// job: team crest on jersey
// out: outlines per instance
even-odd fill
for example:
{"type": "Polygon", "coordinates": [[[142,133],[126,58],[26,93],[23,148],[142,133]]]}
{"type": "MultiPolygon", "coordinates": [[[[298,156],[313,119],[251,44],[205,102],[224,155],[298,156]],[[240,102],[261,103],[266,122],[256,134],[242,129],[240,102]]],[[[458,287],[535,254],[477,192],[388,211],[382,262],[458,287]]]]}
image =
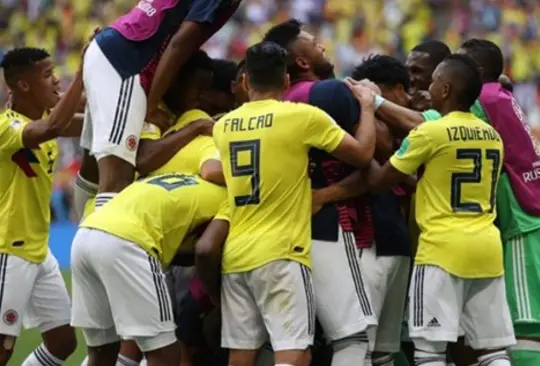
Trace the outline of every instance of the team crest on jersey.
{"type": "Polygon", "coordinates": [[[126,147],[127,147],[129,151],[135,151],[137,147],[138,143],[137,137],[134,135],[130,135],[126,140],[126,147]]]}
{"type": "Polygon", "coordinates": [[[3,316],[4,323],[7,325],[13,325],[17,322],[18,318],[18,313],[15,311],[11,309],[5,312],[3,316]]]}
{"type": "Polygon", "coordinates": [[[22,121],[18,120],[12,120],[10,123],[10,127],[16,130],[18,130],[20,127],[21,129],[22,123],[23,125],[22,121]]]}

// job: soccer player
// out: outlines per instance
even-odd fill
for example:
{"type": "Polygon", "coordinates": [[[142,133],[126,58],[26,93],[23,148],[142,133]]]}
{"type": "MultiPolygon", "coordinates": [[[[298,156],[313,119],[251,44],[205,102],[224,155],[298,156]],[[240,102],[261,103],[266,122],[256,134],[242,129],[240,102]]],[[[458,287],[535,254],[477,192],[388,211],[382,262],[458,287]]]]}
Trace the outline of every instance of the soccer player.
{"type": "Polygon", "coordinates": [[[89,365],[107,365],[116,363],[120,339],[133,339],[145,354],[149,366],[178,365],[180,355],[175,335],[171,301],[166,286],[162,269],[170,265],[186,237],[200,225],[212,219],[226,195],[225,189],[207,182],[196,176],[178,173],[161,175],[140,180],[132,184],[100,210],[89,215],[83,222],[74,239],[72,251],[73,301],[72,325],[83,328],[89,355],[89,365]]]}
{"type": "MultiPolygon", "coordinates": [[[[376,241],[372,247],[361,249],[361,258],[366,280],[370,286],[370,293],[373,305],[378,318],[373,357],[373,365],[384,364],[393,359],[393,355],[400,351],[401,331],[410,270],[411,254],[410,242],[402,239],[393,241],[390,246],[384,247],[385,241],[376,241]]],[[[380,88],[382,97],[399,105],[408,106],[413,98],[407,93],[410,86],[410,81],[407,69],[404,64],[395,58],[384,55],[372,55],[355,68],[352,77],[357,80],[368,79],[373,82],[380,88]]],[[[378,122],[377,140],[382,135],[390,135],[390,144],[386,141],[377,144],[379,154],[376,153],[377,160],[382,163],[386,162],[396,149],[396,141],[390,133],[388,127],[383,123],[378,122]]],[[[394,189],[394,195],[399,195],[402,212],[408,212],[410,197],[404,189],[394,189]]],[[[374,210],[380,211],[380,216],[390,216],[397,206],[397,198],[393,198],[394,205],[385,204],[380,207],[374,205],[374,210]]],[[[400,211],[390,219],[402,222],[401,228],[403,228],[402,236],[408,237],[405,215],[400,211]]]]}
{"type": "MultiPolygon", "coordinates": [[[[361,185],[360,174],[352,167],[330,156],[327,152],[313,149],[310,153],[310,174],[313,192],[312,242],[313,278],[317,315],[326,336],[331,342],[333,350],[333,366],[343,366],[364,359],[368,351],[368,339],[365,330],[377,322],[365,283],[356,246],[368,247],[373,244],[374,236],[369,197],[359,197],[361,185]]],[[[366,155],[372,156],[375,149],[376,135],[374,125],[363,123],[360,105],[344,82],[332,79],[334,66],[327,57],[324,49],[312,35],[303,30],[300,22],[293,18],[270,29],[264,37],[266,41],[276,42],[288,51],[288,71],[291,78],[291,87],[285,92],[284,100],[307,103],[328,113],[342,129],[352,134],[356,133],[366,155]]]]}
{"type": "Polygon", "coordinates": [[[406,65],[409,71],[411,83],[411,87],[409,91],[413,94],[419,91],[427,91],[431,83],[433,72],[437,66],[443,59],[451,54],[451,52],[448,46],[442,42],[437,40],[430,40],[415,46],[407,56],[406,65]]]}
{"type": "Polygon", "coordinates": [[[154,1],[142,0],[129,12],[99,33],[89,47],[85,57],[84,82],[88,100],[88,111],[80,144],[97,158],[99,171],[99,189],[96,201],[98,208],[132,182],[134,177],[138,144],[144,122],[159,123],[163,122],[163,112],[159,112],[158,105],[181,67],[204,42],[225,24],[242,0],[159,0],[154,1]]]}
{"type": "Polygon", "coordinates": [[[233,86],[236,80],[237,72],[237,66],[235,62],[223,59],[213,59],[213,82],[207,93],[208,97],[208,106],[206,112],[212,116],[214,120],[218,120],[226,113],[232,110],[236,107],[236,96],[233,90],[233,86]]]}
{"type": "Polygon", "coordinates": [[[0,169],[2,173],[0,213],[0,311],[3,321],[0,325],[0,365],[7,365],[23,323],[28,328],[38,327],[44,342],[24,361],[23,366],[60,365],[76,348],[75,333],[69,325],[70,311],[70,301],[57,261],[50,251],[48,245],[53,175],[58,155],[58,148],[54,138],[61,136],[73,136],[80,132],[80,126],[70,123],[77,109],[83,88],[81,69],[77,72],[74,80],[61,99],[59,81],[53,72],[54,66],[49,54],[45,50],[33,48],[17,48],[6,53],[1,64],[6,82],[12,94],[11,108],[0,114],[0,169]],[[44,113],[52,109],[47,118],[44,113]]]}
{"type": "Polygon", "coordinates": [[[503,70],[503,55],[499,47],[487,40],[471,39],[462,44],[458,52],[472,57],[480,66],[484,85],[480,96],[472,109],[473,113],[496,129],[505,143],[504,167],[497,190],[497,218],[504,246],[505,274],[507,297],[518,343],[510,352],[513,364],[517,366],[527,366],[540,364],[540,310],[537,290],[540,286],[540,266],[537,260],[540,256],[538,245],[540,238],[540,180],[538,180],[537,167],[540,163],[540,153],[525,115],[511,93],[507,91],[508,87],[499,83],[503,70]]]}
{"type": "MultiPolygon", "coordinates": [[[[326,113],[312,106],[279,101],[283,93],[289,86],[289,78],[286,72],[286,51],[273,42],[264,42],[250,48],[247,53],[243,82],[251,101],[224,116],[214,127],[214,139],[222,159],[230,206],[230,232],[223,252],[222,309],[222,346],[230,349],[230,365],[251,365],[268,332],[275,355],[275,363],[299,366],[309,363],[309,347],[312,343],[315,324],[315,311],[310,269],[310,201],[311,191],[308,176],[308,150],[313,147],[326,151],[354,166],[363,167],[372,159],[372,155],[354,138],[341,129],[326,113]]],[[[373,95],[369,92],[362,95],[362,124],[373,124],[373,95]]]]}
{"type": "Polygon", "coordinates": [[[461,324],[468,342],[476,351],[479,364],[489,366],[510,366],[505,348],[515,343],[505,292],[500,234],[495,225],[495,194],[503,159],[503,147],[500,135],[491,127],[469,112],[482,90],[482,80],[476,63],[464,55],[451,55],[436,68],[429,90],[434,107],[444,116],[435,123],[426,123],[413,130],[403,142],[397,153],[380,169],[374,169],[369,179],[370,186],[382,188],[394,185],[423,166],[424,170],[417,188],[417,206],[416,217],[421,230],[419,246],[416,256],[409,296],[409,331],[415,345],[415,360],[417,365],[444,366],[447,342],[456,342],[461,324]]]}

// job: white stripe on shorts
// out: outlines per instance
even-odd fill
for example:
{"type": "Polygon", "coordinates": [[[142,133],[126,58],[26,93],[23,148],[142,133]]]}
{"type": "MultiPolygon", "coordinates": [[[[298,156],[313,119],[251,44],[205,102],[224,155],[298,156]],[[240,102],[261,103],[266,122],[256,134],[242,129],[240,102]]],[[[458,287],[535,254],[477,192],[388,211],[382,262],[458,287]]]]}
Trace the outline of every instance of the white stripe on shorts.
{"type": "Polygon", "coordinates": [[[349,232],[343,231],[343,236],[346,253],[347,258],[352,275],[352,277],[356,292],[361,308],[365,316],[369,316],[373,315],[373,312],[369,297],[366,292],[365,284],[362,278],[361,270],[356,245],[356,240],[353,232],[349,232]]]}
{"type": "Polygon", "coordinates": [[[114,144],[119,145],[123,139],[123,137],[130,108],[130,104],[133,92],[135,76],[132,76],[122,81],[118,100],[112,127],[111,132],[109,137],[109,141],[114,144]]]}

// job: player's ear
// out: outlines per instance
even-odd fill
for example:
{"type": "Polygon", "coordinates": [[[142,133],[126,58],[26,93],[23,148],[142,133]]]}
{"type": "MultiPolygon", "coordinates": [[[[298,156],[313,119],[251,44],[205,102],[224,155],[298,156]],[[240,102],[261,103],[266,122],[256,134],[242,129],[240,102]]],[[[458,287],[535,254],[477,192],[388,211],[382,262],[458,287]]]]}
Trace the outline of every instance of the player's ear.
{"type": "Polygon", "coordinates": [[[290,88],[290,83],[291,85],[290,78],[290,74],[286,73],[284,77],[284,88],[285,90],[290,88]]]}
{"type": "Polygon", "coordinates": [[[18,89],[24,92],[28,92],[30,89],[30,84],[24,80],[23,79],[19,79],[16,83],[18,89]]]}
{"type": "Polygon", "coordinates": [[[307,60],[302,57],[297,57],[295,60],[296,65],[301,69],[305,71],[309,70],[311,66],[310,67],[310,63],[307,60]]]}
{"type": "Polygon", "coordinates": [[[242,73],[241,78],[241,84],[243,88],[246,92],[249,90],[248,82],[247,78],[246,73],[242,73]]]}
{"type": "Polygon", "coordinates": [[[447,83],[444,83],[442,86],[441,95],[442,99],[448,99],[449,95],[450,96],[452,89],[451,85],[447,83]]]}

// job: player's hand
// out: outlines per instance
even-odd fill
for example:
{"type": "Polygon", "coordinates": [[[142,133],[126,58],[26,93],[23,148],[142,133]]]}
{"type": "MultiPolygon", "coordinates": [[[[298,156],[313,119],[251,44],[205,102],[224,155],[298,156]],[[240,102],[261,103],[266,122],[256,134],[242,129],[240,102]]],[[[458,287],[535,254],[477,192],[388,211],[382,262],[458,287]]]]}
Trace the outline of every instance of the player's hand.
{"type": "Polygon", "coordinates": [[[419,111],[424,111],[432,108],[431,99],[431,97],[428,91],[416,91],[412,96],[412,97],[409,103],[410,108],[419,111]]]}
{"type": "Polygon", "coordinates": [[[323,189],[313,189],[312,192],[312,215],[314,215],[319,212],[326,203],[325,196],[323,193],[323,189]]]}
{"type": "Polygon", "coordinates": [[[353,84],[347,84],[355,97],[360,103],[363,108],[374,108],[375,95],[376,95],[374,91],[367,87],[361,84],[351,85],[353,84]]]}
{"type": "Polygon", "coordinates": [[[212,136],[213,134],[213,128],[215,124],[215,121],[211,119],[199,119],[195,121],[194,120],[193,124],[195,128],[196,128],[200,135],[208,136],[212,136]]]}
{"type": "Polygon", "coordinates": [[[150,113],[147,113],[145,121],[156,126],[163,132],[167,131],[174,123],[173,117],[168,113],[160,109],[157,109],[150,113]]]}
{"type": "Polygon", "coordinates": [[[359,81],[353,79],[349,77],[348,77],[343,81],[349,86],[353,86],[360,85],[368,88],[372,90],[375,94],[379,95],[383,94],[382,93],[380,89],[376,84],[371,81],[367,79],[363,79],[359,81]]]}

